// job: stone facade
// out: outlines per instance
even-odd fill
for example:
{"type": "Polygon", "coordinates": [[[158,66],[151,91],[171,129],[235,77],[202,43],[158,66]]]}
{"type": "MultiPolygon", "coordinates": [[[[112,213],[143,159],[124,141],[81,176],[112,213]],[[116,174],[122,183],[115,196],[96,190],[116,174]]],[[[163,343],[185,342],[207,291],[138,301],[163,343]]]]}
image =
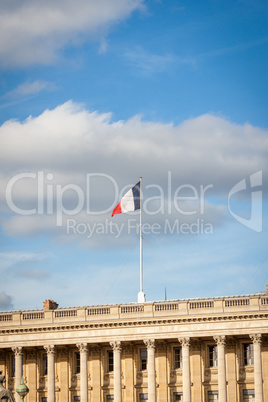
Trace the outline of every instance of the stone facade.
{"type": "MultiPolygon", "coordinates": [[[[105,402],[111,400],[118,402],[138,402],[146,400],[153,402],[209,402],[217,400],[221,402],[244,402],[249,401],[268,402],[268,296],[265,291],[257,294],[231,297],[153,302],[135,304],[81,307],[68,309],[51,307],[41,310],[4,312],[0,312],[0,369],[6,377],[6,387],[13,393],[22,376],[30,391],[24,402],[105,402]]],[[[20,400],[16,395],[16,401],[20,400]]]]}

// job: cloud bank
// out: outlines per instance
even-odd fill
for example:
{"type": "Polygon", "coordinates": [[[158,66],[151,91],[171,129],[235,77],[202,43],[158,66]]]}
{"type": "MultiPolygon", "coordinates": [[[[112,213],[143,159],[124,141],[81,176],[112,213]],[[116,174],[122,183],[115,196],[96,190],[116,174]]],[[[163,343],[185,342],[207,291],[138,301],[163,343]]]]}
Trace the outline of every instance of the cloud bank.
{"type": "Polygon", "coordinates": [[[71,45],[76,45],[89,38],[93,39],[102,40],[110,26],[119,22],[128,17],[133,11],[142,7],[143,0],[79,0],[75,1],[69,0],[61,0],[57,1],[49,0],[45,2],[38,0],[25,0],[20,2],[8,1],[0,1],[0,64],[5,67],[10,66],[27,66],[33,64],[43,64],[47,65],[56,61],[59,55],[59,51],[65,47],[71,45]]]}
{"type": "MultiPolygon", "coordinates": [[[[96,236],[88,236],[91,231],[96,231],[100,223],[104,227],[118,221],[110,218],[112,210],[119,201],[123,193],[143,176],[143,186],[145,217],[150,224],[159,223],[162,230],[167,218],[174,223],[178,217],[181,222],[193,223],[198,218],[210,222],[214,225],[221,225],[229,219],[227,215],[227,192],[240,180],[257,171],[267,169],[268,151],[268,140],[267,131],[247,124],[242,125],[234,124],[223,117],[207,114],[195,118],[191,118],[178,125],[159,123],[142,120],[141,116],[136,116],[126,121],[112,121],[112,115],[88,111],[80,105],[70,101],[51,110],[46,110],[38,117],[30,117],[22,122],[11,120],[4,123],[0,128],[2,172],[0,177],[2,208],[2,226],[8,235],[31,236],[42,234],[50,234],[61,239],[65,237],[67,220],[71,216],[80,227],[90,245],[102,244],[103,240],[96,236]],[[6,196],[8,189],[12,195],[12,200],[19,209],[28,211],[38,209],[39,213],[16,214],[6,201],[6,196]],[[62,213],[62,223],[58,225],[57,209],[59,205],[59,193],[61,197],[60,206],[66,213],[62,213]],[[184,198],[176,208],[176,197],[179,195],[184,198]],[[22,175],[19,180],[14,181],[15,175],[22,175]],[[78,207],[83,195],[83,203],[78,207]],[[75,214],[68,213],[75,210],[75,214]]],[[[120,217],[120,223],[127,222],[128,216],[120,217]]],[[[109,236],[105,236],[105,241],[109,241],[109,236]]],[[[121,230],[128,231],[126,226],[121,230]]],[[[75,234],[73,230],[69,235],[75,234]]]]}

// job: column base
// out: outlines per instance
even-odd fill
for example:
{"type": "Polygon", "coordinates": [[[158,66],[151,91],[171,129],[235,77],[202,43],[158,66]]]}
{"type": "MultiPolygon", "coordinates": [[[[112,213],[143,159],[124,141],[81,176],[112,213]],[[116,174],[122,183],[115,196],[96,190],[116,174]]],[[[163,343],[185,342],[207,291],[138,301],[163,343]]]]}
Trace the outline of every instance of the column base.
{"type": "Polygon", "coordinates": [[[145,301],[145,293],[142,291],[141,290],[138,294],[138,303],[145,303],[146,299],[145,301]]]}

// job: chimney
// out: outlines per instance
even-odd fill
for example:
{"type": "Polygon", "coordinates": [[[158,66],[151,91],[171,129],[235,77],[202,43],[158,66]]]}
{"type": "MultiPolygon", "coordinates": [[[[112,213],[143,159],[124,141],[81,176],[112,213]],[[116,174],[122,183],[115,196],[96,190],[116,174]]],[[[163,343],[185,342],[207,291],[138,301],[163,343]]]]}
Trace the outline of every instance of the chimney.
{"type": "Polygon", "coordinates": [[[268,283],[266,286],[266,293],[268,296],[268,283]]]}
{"type": "Polygon", "coordinates": [[[43,310],[54,310],[58,308],[58,305],[54,300],[46,299],[45,300],[43,303],[43,310]]]}

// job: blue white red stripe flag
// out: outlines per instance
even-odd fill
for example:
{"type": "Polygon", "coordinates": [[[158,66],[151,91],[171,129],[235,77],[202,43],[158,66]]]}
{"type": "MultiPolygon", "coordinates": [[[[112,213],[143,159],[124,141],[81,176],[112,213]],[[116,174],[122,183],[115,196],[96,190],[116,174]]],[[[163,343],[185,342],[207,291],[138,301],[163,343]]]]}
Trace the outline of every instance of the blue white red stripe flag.
{"type": "Polygon", "coordinates": [[[134,211],[140,209],[140,182],[139,182],[125,194],[119,203],[114,209],[112,213],[112,217],[116,214],[129,212],[134,211]]]}

